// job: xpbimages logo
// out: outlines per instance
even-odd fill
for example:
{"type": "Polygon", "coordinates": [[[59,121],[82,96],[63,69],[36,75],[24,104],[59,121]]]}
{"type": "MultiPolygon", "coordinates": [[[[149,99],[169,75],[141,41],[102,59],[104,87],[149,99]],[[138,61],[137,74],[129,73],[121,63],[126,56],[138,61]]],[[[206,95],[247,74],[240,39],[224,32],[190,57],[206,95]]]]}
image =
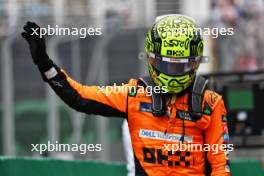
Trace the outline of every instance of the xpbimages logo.
{"type": "Polygon", "coordinates": [[[224,144],[226,143],[220,144],[211,144],[187,143],[182,143],[182,141],[179,141],[179,143],[163,144],[163,151],[172,151],[172,153],[176,152],[177,151],[200,151],[211,152],[212,154],[216,154],[220,152],[230,152],[234,151],[234,145],[232,144],[224,144]]]}
{"type": "Polygon", "coordinates": [[[101,151],[102,149],[102,145],[100,144],[62,144],[57,141],[55,141],[55,144],[49,141],[45,144],[31,144],[31,152],[37,152],[40,154],[42,154],[46,152],[78,152],[83,155],[84,154],[85,154],[89,151],[101,151]]]}
{"type": "Polygon", "coordinates": [[[158,94],[159,93],[168,93],[166,88],[168,87],[164,86],[143,86],[139,85],[135,86],[130,86],[123,83],[122,82],[121,86],[120,86],[115,83],[111,86],[97,86],[98,89],[97,94],[100,93],[102,93],[106,95],[107,96],[111,95],[113,93],[117,94],[118,93],[129,93],[129,95],[133,96],[133,94],[140,93],[145,93],[147,97],[148,96],[151,96],[153,92],[158,94]]]}
{"type": "Polygon", "coordinates": [[[37,35],[41,38],[46,35],[53,36],[51,35],[64,36],[77,36],[81,38],[86,38],[87,36],[102,35],[102,28],[100,28],[88,27],[90,28],[84,27],[79,28],[75,27],[60,27],[57,25],[56,24],[53,28],[51,25],[46,26],[48,27],[32,28],[31,28],[33,32],[32,33],[31,35],[37,35]]]}

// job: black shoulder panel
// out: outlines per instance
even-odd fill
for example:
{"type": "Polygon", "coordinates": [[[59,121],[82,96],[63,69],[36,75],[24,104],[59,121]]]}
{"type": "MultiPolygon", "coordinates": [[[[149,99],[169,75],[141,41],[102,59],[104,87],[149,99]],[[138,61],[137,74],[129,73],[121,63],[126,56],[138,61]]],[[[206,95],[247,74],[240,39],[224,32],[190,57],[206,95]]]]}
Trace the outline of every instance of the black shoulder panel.
{"type": "MultiPolygon", "coordinates": [[[[152,95],[152,114],[155,116],[161,116],[165,115],[166,111],[166,102],[165,97],[161,94],[163,93],[155,93],[154,88],[152,88],[151,97],[152,95]]],[[[147,87],[151,86],[152,87],[156,86],[151,77],[142,77],[144,78],[139,78],[140,83],[141,82],[147,87]]]]}
{"type": "Polygon", "coordinates": [[[205,91],[207,88],[207,86],[208,80],[201,76],[196,76],[195,80],[192,87],[191,92],[189,95],[189,110],[188,110],[190,115],[191,115],[193,119],[198,120],[200,119],[203,113],[202,106],[203,99],[205,91]]]}

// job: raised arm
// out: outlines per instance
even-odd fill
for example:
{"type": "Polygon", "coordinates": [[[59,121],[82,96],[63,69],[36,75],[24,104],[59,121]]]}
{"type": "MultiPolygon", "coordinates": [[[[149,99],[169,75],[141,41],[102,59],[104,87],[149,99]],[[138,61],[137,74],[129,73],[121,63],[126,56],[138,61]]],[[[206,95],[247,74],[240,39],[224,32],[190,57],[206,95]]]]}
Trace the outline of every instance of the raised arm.
{"type": "Polygon", "coordinates": [[[125,85],[118,87],[109,87],[101,88],[97,86],[85,86],[80,84],[73,80],[50,59],[46,51],[45,39],[40,37],[32,31],[39,31],[40,27],[35,23],[31,22],[27,22],[24,27],[24,31],[22,35],[26,40],[28,42],[32,58],[34,63],[39,69],[44,81],[47,82],[60,98],[68,105],[72,108],[78,111],[89,114],[96,114],[105,116],[126,117],[127,95],[126,91],[106,91],[117,89],[122,90],[126,90],[125,87],[129,85],[125,85]]]}

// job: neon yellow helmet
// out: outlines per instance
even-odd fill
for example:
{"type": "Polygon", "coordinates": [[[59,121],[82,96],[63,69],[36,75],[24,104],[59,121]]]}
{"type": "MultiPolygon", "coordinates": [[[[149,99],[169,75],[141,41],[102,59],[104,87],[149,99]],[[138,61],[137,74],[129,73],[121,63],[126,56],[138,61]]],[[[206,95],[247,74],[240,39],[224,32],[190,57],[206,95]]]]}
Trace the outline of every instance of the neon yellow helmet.
{"type": "Polygon", "coordinates": [[[206,59],[203,56],[203,41],[202,37],[199,32],[198,28],[194,21],[188,17],[181,15],[176,14],[158,16],[154,24],[148,32],[145,45],[145,50],[147,54],[148,60],[148,66],[150,75],[157,86],[161,86],[163,90],[169,93],[180,93],[191,85],[194,80],[196,72],[198,68],[200,63],[206,59]]]}

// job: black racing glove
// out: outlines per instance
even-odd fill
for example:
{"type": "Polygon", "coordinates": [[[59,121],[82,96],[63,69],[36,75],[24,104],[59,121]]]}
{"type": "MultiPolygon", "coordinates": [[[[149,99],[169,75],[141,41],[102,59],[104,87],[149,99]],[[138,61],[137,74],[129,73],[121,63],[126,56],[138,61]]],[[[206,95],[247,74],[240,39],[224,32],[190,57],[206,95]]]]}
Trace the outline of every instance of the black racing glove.
{"type": "Polygon", "coordinates": [[[46,48],[45,41],[44,37],[40,38],[39,31],[40,33],[40,28],[36,23],[28,21],[25,25],[23,29],[24,29],[24,32],[21,34],[24,39],[28,42],[31,54],[34,64],[36,64],[41,72],[41,73],[45,72],[51,68],[54,65],[52,61],[46,52],[46,48]]]}

